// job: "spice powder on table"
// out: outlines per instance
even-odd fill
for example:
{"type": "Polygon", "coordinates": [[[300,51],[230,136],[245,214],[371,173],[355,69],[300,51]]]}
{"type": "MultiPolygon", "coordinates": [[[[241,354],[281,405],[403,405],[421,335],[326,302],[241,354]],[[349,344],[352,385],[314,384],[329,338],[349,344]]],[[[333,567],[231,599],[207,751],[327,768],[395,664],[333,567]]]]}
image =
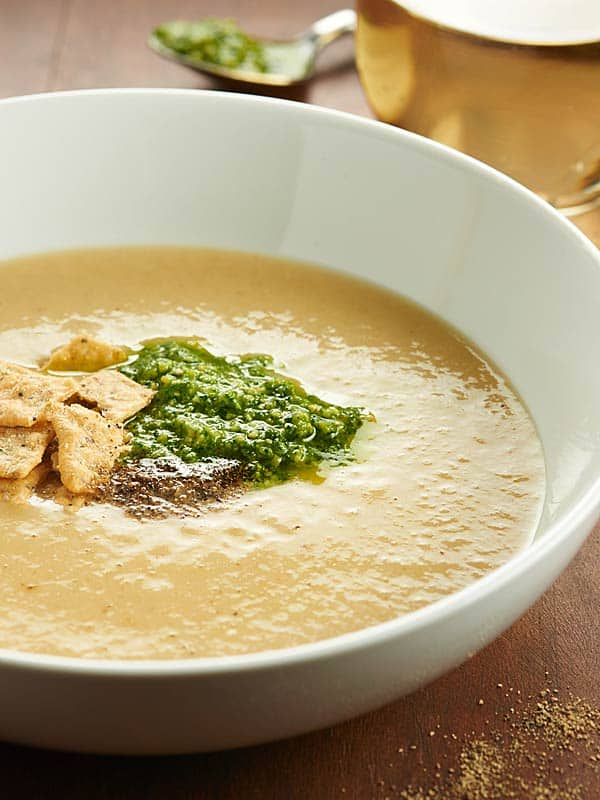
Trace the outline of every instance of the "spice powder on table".
{"type": "MultiPolygon", "coordinates": [[[[458,757],[444,762],[451,765],[444,772],[440,763],[436,764],[435,782],[424,786],[399,786],[381,780],[377,782],[382,800],[591,800],[600,796],[600,710],[582,699],[571,695],[562,698],[557,689],[544,688],[537,696],[522,697],[507,692],[506,696],[512,704],[503,719],[508,725],[501,731],[490,726],[483,734],[472,733],[461,741],[458,757]]],[[[448,742],[448,750],[453,752],[458,736],[438,730],[436,734],[448,742]]],[[[417,746],[410,745],[397,750],[407,758],[418,757],[417,746]]]]}

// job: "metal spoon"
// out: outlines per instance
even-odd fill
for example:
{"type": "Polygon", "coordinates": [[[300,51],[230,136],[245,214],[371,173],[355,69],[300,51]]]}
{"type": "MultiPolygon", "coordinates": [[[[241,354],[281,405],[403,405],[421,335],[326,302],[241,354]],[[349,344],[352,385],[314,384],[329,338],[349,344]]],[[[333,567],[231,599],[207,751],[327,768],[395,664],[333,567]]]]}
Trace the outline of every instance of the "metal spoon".
{"type": "MultiPolygon", "coordinates": [[[[317,56],[323,48],[344,34],[353,33],[356,26],[356,13],[351,9],[343,9],[316,21],[304,32],[287,41],[262,39],[255,40],[264,54],[269,66],[267,71],[256,71],[243,66],[235,67],[228,67],[177,52],[164,44],[158,37],[155,30],[149,37],[148,44],[153,51],[166,58],[198,71],[237,81],[275,86],[288,86],[307,80],[313,73],[317,56]]],[[[170,24],[174,25],[182,23],[165,23],[163,29],[170,24]]]]}

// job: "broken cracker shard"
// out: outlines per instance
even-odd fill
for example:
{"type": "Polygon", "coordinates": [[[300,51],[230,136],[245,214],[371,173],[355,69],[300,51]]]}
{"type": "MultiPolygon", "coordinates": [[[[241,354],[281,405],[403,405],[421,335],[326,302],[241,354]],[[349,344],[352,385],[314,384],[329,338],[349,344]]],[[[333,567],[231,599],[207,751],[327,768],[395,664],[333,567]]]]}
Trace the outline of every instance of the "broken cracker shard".
{"type": "Polygon", "coordinates": [[[21,479],[26,477],[42,460],[47,447],[54,437],[54,431],[48,423],[42,422],[29,427],[10,427],[0,426],[0,478],[7,479],[21,479]]]}
{"type": "Polygon", "coordinates": [[[49,411],[48,418],[56,434],[58,444],[57,463],[62,482],[69,491],[75,494],[94,493],[100,484],[106,481],[125,444],[125,434],[121,425],[106,419],[96,412],[80,406],[55,404],[49,411]]]}
{"type": "Polygon", "coordinates": [[[16,365],[0,361],[0,426],[10,427],[30,427],[43,419],[48,403],[65,401],[74,394],[77,388],[77,382],[71,377],[63,378],[47,375],[16,365]]]}
{"type": "Polygon", "coordinates": [[[117,371],[104,369],[80,379],[75,395],[75,400],[79,400],[96,407],[101,414],[108,419],[118,422],[123,422],[130,418],[149,404],[154,396],[155,391],[139,384],[117,371]]]}

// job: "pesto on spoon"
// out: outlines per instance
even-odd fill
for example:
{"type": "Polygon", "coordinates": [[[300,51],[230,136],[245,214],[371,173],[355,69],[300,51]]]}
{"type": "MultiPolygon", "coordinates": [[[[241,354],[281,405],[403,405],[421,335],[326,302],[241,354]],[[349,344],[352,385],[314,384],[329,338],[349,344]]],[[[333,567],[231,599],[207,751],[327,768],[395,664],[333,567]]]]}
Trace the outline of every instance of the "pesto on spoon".
{"type": "Polygon", "coordinates": [[[319,20],[303,33],[289,40],[283,41],[252,37],[239,28],[233,20],[209,17],[195,22],[185,21],[174,21],[165,23],[154,29],[148,40],[149,46],[160,55],[198,71],[233,80],[258,84],[287,86],[306,80],[313,74],[317,54],[327,45],[344,34],[354,32],[357,17],[352,9],[344,9],[319,20]]]}

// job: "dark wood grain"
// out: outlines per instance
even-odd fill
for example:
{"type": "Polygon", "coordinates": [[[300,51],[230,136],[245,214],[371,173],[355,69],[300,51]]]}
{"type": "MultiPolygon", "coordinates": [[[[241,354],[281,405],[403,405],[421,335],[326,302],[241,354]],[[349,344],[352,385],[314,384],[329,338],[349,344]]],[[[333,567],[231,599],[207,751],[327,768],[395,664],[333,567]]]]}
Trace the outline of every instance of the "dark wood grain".
{"type": "MultiPolygon", "coordinates": [[[[488,648],[461,667],[425,689],[361,719],[289,741],[227,753],[161,759],[101,758],[37,751],[9,745],[0,745],[0,773],[2,798],[61,798],[177,800],[304,799],[355,798],[394,799],[408,783],[429,785],[453,763],[461,736],[493,728],[503,730],[514,699],[534,695],[548,683],[600,706],[600,623],[599,616],[600,534],[598,527],[572,565],[530,612],[488,648]]],[[[203,89],[216,86],[209,80],[156,58],[143,44],[148,31],[155,24],[168,18],[201,16],[208,13],[234,16],[249,29],[277,36],[293,35],[314,19],[340,7],[340,0],[245,0],[178,0],[97,0],[0,0],[0,96],[59,89],[114,86],[171,86],[203,89]]],[[[306,87],[281,95],[360,114],[369,114],[352,65],[352,42],[338,42],[320,63],[318,76],[306,87]]],[[[575,762],[572,775],[583,782],[582,800],[600,798],[600,777],[575,762]]],[[[582,218],[581,227],[600,243],[600,212],[582,218]]]]}

